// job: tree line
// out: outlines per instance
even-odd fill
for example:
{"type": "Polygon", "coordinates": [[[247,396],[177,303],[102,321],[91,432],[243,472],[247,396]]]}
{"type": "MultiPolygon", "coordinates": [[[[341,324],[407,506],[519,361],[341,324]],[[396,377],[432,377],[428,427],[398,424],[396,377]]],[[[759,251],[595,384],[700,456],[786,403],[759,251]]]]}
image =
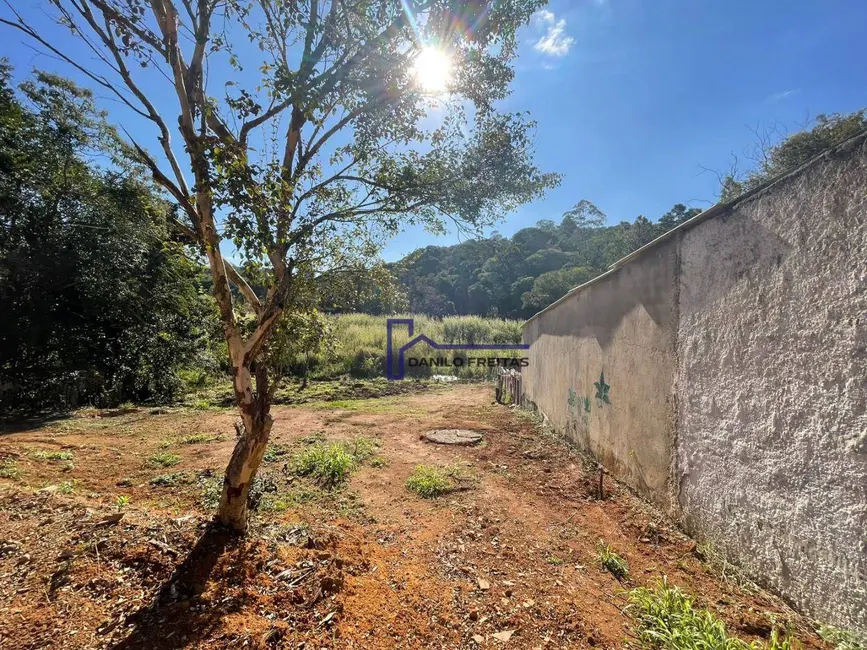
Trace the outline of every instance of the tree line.
{"type": "Polygon", "coordinates": [[[90,93],[57,76],[41,73],[22,84],[18,94],[11,85],[11,69],[0,64],[0,324],[0,405],[9,408],[61,407],[85,404],[108,406],[127,400],[170,401],[181,387],[178,370],[189,365],[214,365],[210,353],[216,331],[212,300],[200,282],[201,262],[190,257],[182,244],[171,240],[170,217],[176,208],[162,197],[117,146],[116,133],[107,126],[90,93]],[[112,170],[95,164],[100,159],[113,160],[112,170]]]}
{"type": "Polygon", "coordinates": [[[416,251],[391,267],[405,291],[409,312],[441,316],[474,314],[516,318],[526,318],[563,296],[571,289],[602,273],[614,262],[699,213],[699,209],[677,204],[654,222],[641,214],[632,222],[624,221],[612,226],[606,225],[607,217],[589,201],[583,200],[565,214],[559,224],[549,220],[541,220],[531,227],[521,229],[508,239],[496,233],[486,239],[477,239],[446,247],[431,246],[416,251]]]}

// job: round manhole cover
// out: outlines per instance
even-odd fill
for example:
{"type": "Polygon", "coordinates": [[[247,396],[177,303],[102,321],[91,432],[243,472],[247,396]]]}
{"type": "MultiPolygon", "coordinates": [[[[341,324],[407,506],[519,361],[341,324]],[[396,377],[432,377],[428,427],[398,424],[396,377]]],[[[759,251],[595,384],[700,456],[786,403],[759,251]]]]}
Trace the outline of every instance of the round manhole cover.
{"type": "Polygon", "coordinates": [[[422,439],[436,444],[459,445],[473,445],[478,443],[483,439],[481,434],[470,430],[456,429],[441,429],[427,432],[422,435],[422,439]]]}

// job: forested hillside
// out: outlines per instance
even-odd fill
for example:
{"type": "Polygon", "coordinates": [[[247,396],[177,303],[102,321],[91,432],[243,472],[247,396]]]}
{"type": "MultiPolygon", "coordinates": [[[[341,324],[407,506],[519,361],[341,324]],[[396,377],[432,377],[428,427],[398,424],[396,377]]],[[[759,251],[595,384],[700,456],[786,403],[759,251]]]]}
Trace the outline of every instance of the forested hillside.
{"type": "Polygon", "coordinates": [[[526,318],[562,296],[570,289],[605,271],[612,263],[700,212],[679,203],[655,222],[641,215],[632,222],[624,221],[614,226],[606,226],[606,216],[589,201],[581,201],[571,210],[565,213],[560,224],[545,219],[506,238],[496,234],[487,239],[473,240],[449,247],[427,247],[414,252],[394,266],[394,272],[406,289],[410,312],[442,316],[456,314],[498,315],[502,317],[526,318]]]}

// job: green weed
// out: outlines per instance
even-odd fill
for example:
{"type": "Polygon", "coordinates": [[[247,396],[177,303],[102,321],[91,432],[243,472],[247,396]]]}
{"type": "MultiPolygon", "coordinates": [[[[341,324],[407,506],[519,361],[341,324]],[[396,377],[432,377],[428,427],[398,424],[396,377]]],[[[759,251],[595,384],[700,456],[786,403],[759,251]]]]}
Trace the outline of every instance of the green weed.
{"type": "Polygon", "coordinates": [[[406,481],[406,488],[424,498],[436,498],[453,490],[455,485],[450,476],[448,471],[434,466],[424,465],[418,465],[406,481]]]}
{"type": "Polygon", "coordinates": [[[186,445],[207,443],[225,439],[225,436],[207,434],[203,433],[196,434],[191,434],[180,439],[179,442],[186,445]]]}
{"type": "Polygon", "coordinates": [[[16,461],[9,459],[0,460],[0,478],[16,480],[20,477],[20,470],[16,461]]]}
{"type": "Polygon", "coordinates": [[[842,629],[828,625],[823,625],[818,628],[818,633],[823,640],[835,646],[837,650],[867,650],[867,637],[860,636],[852,631],[842,629]]]}
{"type": "Polygon", "coordinates": [[[621,580],[628,578],[629,574],[629,567],[627,561],[616,553],[609,545],[600,540],[598,547],[598,558],[602,567],[614,576],[616,579],[621,580]]]}
{"type": "Polygon", "coordinates": [[[151,479],[148,483],[152,486],[161,487],[168,487],[175,486],[179,484],[187,482],[186,476],[181,472],[174,473],[159,475],[151,479]]]}
{"type": "Polygon", "coordinates": [[[59,484],[57,492],[60,494],[68,495],[73,493],[76,487],[77,481],[73,480],[64,481],[59,484]]]}
{"type": "Polygon", "coordinates": [[[120,510],[129,505],[130,501],[130,497],[126,495],[118,495],[115,501],[115,506],[120,510]]]}
{"type": "Polygon", "coordinates": [[[275,462],[279,461],[281,457],[287,453],[287,450],[282,446],[273,444],[269,444],[265,452],[263,457],[263,461],[268,462],[275,462]]]}
{"type": "Polygon", "coordinates": [[[163,467],[171,467],[176,465],[181,462],[181,457],[170,452],[159,452],[150,457],[150,462],[151,464],[163,467]]]}
{"type": "Polygon", "coordinates": [[[211,473],[199,473],[198,479],[200,490],[200,499],[202,507],[206,510],[211,510],[216,509],[219,504],[223,487],[223,481],[222,477],[209,475],[211,473]]]}
{"type": "Polygon", "coordinates": [[[60,460],[67,461],[72,460],[73,456],[72,452],[64,451],[59,451],[39,450],[32,454],[33,459],[55,461],[60,460]]]}
{"type": "Polygon", "coordinates": [[[316,431],[311,434],[300,439],[300,443],[301,442],[306,445],[310,445],[325,441],[327,437],[323,431],[316,431]]]}
{"type": "Polygon", "coordinates": [[[378,449],[380,445],[380,441],[362,436],[356,436],[353,440],[343,443],[346,449],[353,457],[357,463],[363,463],[372,457],[378,449]]]}
{"type": "Polygon", "coordinates": [[[749,644],[739,638],[728,635],[724,623],[708,610],[695,607],[692,599],[677,587],[670,585],[665,578],[653,588],[641,587],[634,589],[629,593],[627,610],[635,619],[637,626],[636,633],[642,647],[655,650],[794,650],[799,647],[798,641],[789,635],[783,635],[774,629],[767,644],[759,641],[749,644]]]}
{"type": "Polygon", "coordinates": [[[294,460],[294,472],[300,476],[308,476],[312,478],[318,483],[326,487],[335,487],[346,481],[357,463],[356,459],[347,449],[344,443],[334,443],[327,445],[323,443],[317,443],[297,455],[294,460]]]}

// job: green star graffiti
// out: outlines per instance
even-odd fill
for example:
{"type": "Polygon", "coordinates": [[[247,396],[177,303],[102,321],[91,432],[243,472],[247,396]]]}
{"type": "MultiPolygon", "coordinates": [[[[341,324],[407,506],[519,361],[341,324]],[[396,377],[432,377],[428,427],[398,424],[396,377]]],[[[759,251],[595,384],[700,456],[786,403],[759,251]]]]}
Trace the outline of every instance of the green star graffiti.
{"type": "Polygon", "coordinates": [[[605,382],[604,369],[600,374],[600,378],[598,382],[593,382],[596,389],[596,393],[595,397],[598,404],[604,403],[611,404],[609,396],[610,385],[605,382]]]}

